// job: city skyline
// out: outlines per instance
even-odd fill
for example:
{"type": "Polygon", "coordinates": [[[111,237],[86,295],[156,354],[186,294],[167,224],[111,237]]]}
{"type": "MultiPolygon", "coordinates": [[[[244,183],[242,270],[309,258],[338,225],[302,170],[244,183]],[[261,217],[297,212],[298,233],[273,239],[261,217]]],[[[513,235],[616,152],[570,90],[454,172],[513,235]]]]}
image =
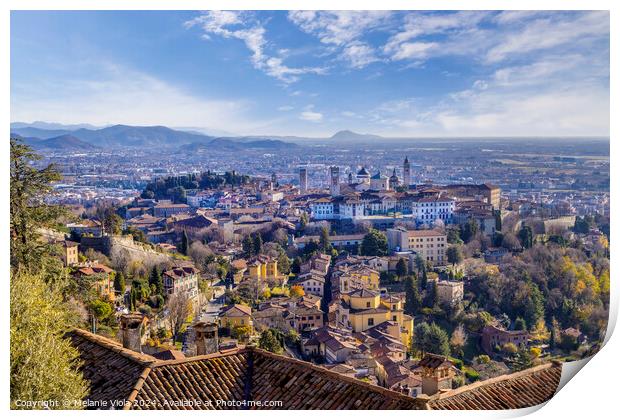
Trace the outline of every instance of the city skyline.
{"type": "Polygon", "coordinates": [[[11,103],[13,121],[50,121],[64,123],[163,125],[184,129],[199,128],[214,135],[295,135],[305,137],[325,137],[343,129],[396,137],[443,136],[609,136],[609,13],[603,12],[174,12],[12,12],[11,103]],[[37,26],[38,32],[24,31],[37,26]]]}

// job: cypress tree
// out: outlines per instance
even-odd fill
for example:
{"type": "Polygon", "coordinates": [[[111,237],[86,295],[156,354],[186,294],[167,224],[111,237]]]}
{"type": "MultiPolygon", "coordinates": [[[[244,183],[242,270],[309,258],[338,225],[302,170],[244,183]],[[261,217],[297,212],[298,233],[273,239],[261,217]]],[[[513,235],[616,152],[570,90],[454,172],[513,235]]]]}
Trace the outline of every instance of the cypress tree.
{"type": "Polygon", "coordinates": [[[181,242],[181,246],[180,250],[182,254],[187,255],[189,246],[189,241],[186,230],[184,230],[183,233],[181,242]]]}
{"type": "Polygon", "coordinates": [[[164,294],[163,293],[163,280],[157,266],[153,266],[149,278],[149,286],[155,286],[155,294],[160,295],[164,294]]]}
{"type": "Polygon", "coordinates": [[[126,285],[124,276],[122,272],[118,271],[115,275],[114,282],[114,287],[115,291],[123,295],[125,291],[126,285]]]}
{"type": "Polygon", "coordinates": [[[261,235],[259,232],[256,232],[253,242],[253,249],[254,255],[258,255],[261,254],[262,250],[263,243],[261,235]]]}

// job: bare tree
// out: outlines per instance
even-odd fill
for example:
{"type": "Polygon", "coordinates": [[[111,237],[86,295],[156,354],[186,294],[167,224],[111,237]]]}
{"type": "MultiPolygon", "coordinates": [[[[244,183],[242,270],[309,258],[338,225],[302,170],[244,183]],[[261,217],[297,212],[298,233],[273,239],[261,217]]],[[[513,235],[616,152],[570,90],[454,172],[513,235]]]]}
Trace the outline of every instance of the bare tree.
{"type": "Polygon", "coordinates": [[[198,267],[202,269],[206,266],[209,257],[213,255],[213,253],[209,247],[200,242],[196,241],[190,245],[188,253],[196,265],[198,267]]]}
{"type": "Polygon", "coordinates": [[[507,233],[512,233],[516,231],[518,222],[519,222],[519,217],[518,213],[514,212],[507,214],[506,216],[502,218],[502,232],[506,234],[507,233]]]}
{"type": "Polygon", "coordinates": [[[518,239],[513,233],[509,232],[508,232],[504,234],[502,241],[502,246],[510,250],[518,249],[522,246],[521,245],[518,239]]]}
{"type": "Polygon", "coordinates": [[[169,299],[167,307],[169,312],[168,318],[175,342],[177,340],[179,332],[183,324],[187,319],[191,312],[191,305],[189,297],[186,293],[183,292],[173,293],[169,299]]]}
{"type": "Polygon", "coordinates": [[[288,235],[286,229],[282,228],[277,228],[273,233],[273,241],[282,244],[286,244],[287,238],[288,240],[288,235]]]}
{"type": "Polygon", "coordinates": [[[455,352],[459,352],[465,345],[468,337],[466,331],[461,323],[457,328],[455,328],[451,336],[450,340],[450,344],[455,352]]]}
{"type": "Polygon", "coordinates": [[[226,243],[229,238],[226,238],[225,230],[223,228],[213,225],[206,228],[202,229],[198,232],[196,236],[204,241],[208,243],[213,242],[226,243]]]}
{"type": "Polygon", "coordinates": [[[95,250],[92,248],[88,248],[84,254],[89,261],[97,261],[102,264],[109,266],[113,266],[109,258],[104,254],[95,250]]]}
{"type": "Polygon", "coordinates": [[[371,229],[373,226],[371,222],[369,221],[362,221],[356,224],[356,231],[359,233],[368,233],[371,229]]]}
{"type": "Polygon", "coordinates": [[[110,252],[110,260],[113,268],[117,271],[121,271],[127,275],[130,267],[131,257],[128,251],[120,246],[114,245],[110,252]]]}

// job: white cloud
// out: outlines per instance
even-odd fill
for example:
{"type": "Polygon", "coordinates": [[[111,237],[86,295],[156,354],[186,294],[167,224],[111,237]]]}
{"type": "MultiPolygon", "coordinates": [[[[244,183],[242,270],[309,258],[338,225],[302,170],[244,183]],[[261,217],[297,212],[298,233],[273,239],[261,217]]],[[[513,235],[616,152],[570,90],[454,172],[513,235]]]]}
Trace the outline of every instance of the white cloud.
{"type": "Polygon", "coordinates": [[[398,44],[392,51],[392,60],[401,60],[422,59],[428,57],[430,51],[438,47],[438,44],[433,42],[405,42],[407,43],[398,44]]]}
{"type": "Polygon", "coordinates": [[[317,36],[322,43],[343,46],[362,37],[364,34],[385,24],[390,17],[392,13],[384,11],[291,11],[288,15],[289,19],[307,33],[317,36]]]}
{"type": "Polygon", "coordinates": [[[357,114],[353,112],[349,111],[343,111],[342,110],[341,115],[348,118],[352,118],[357,116],[357,114]]]}
{"type": "Polygon", "coordinates": [[[305,111],[301,113],[300,112],[299,118],[302,120],[314,122],[319,122],[323,120],[323,114],[318,112],[310,111],[305,111]]]}
{"type": "Polygon", "coordinates": [[[524,95],[516,93],[510,95],[496,92],[485,92],[473,97],[461,107],[441,111],[436,114],[435,120],[440,130],[447,134],[453,135],[506,136],[568,136],[609,135],[609,101],[608,92],[602,89],[572,89],[564,91],[550,91],[524,95]]]}
{"type": "Polygon", "coordinates": [[[558,18],[542,18],[531,21],[527,21],[527,25],[520,25],[517,29],[501,33],[500,42],[488,51],[485,58],[489,62],[498,62],[514,55],[521,55],[537,51],[549,49],[560,46],[571,46],[597,39],[609,37],[609,13],[605,11],[598,11],[575,14],[562,15],[558,18]]]}
{"type": "Polygon", "coordinates": [[[270,122],[253,120],[248,114],[253,104],[243,99],[230,99],[204,98],[185,91],[147,74],[124,67],[106,63],[97,62],[90,65],[83,73],[93,76],[89,79],[79,78],[64,79],[60,82],[41,82],[35,86],[15,84],[12,87],[11,102],[11,118],[16,121],[31,121],[40,120],[64,123],[82,123],[86,122],[96,125],[119,124],[201,127],[238,132],[244,132],[256,130],[270,122]]]}
{"type": "Polygon", "coordinates": [[[471,12],[467,11],[444,14],[425,12],[413,12],[406,15],[402,28],[398,32],[391,36],[383,48],[384,53],[394,60],[427,58],[432,49],[438,56],[450,53],[464,53],[452,48],[446,48],[446,41],[440,42],[436,41],[430,42],[419,39],[424,37],[441,35],[447,40],[458,39],[467,32],[470,38],[480,22],[488,16],[488,12],[471,12]]]}
{"type": "Polygon", "coordinates": [[[381,61],[375,54],[375,50],[368,45],[360,42],[355,42],[345,47],[341,55],[341,58],[349,62],[351,67],[360,69],[374,62],[381,61]]]}
{"type": "Polygon", "coordinates": [[[290,111],[294,109],[294,107],[293,106],[285,105],[286,106],[282,106],[278,107],[278,110],[284,112],[290,111]]]}
{"type": "MultiPolygon", "coordinates": [[[[290,67],[285,65],[281,57],[270,55],[264,52],[268,43],[265,36],[267,30],[258,22],[254,22],[247,12],[223,11],[207,11],[199,16],[186,22],[185,27],[200,26],[204,32],[203,38],[210,39],[211,33],[227,38],[235,38],[243,41],[252,54],[251,59],[254,67],[279,80],[286,83],[296,82],[302,74],[325,74],[326,68],[320,67],[290,67]]],[[[280,49],[278,53],[285,55],[288,51],[280,49]]]]}
{"type": "Polygon", "coordinates": [[[369,64],[380,60],[376,55],[375,48],[361,40],[372,30],[387,29],[386,25],[392,16],[391,12],[383,11],[291,11],[288,15],[289,20],[298,26],[301,30],[318,38],[321,43],[327,45],[327,54],[336,53],[340,59],[346,61],[353,68],[363,68],[369,64]]]}
{"type": "Polygon", "coordinates": [[[551,82],[543,75],[556,73],[555,62],[551,60],[521,67],[500,69],[490,80],[476,80],[470,89],[450,93],[438,100],[408,98],[386,102],[369,112],[367,119],[384,128],[387,132],[413,136],[463,136],[568,136],[609,135],[609,92],[607,87],[593,80],[576,77],[560,79],[551,82]],[[528,73],[533,73],[535,77],[528,77],[528,73]]]}

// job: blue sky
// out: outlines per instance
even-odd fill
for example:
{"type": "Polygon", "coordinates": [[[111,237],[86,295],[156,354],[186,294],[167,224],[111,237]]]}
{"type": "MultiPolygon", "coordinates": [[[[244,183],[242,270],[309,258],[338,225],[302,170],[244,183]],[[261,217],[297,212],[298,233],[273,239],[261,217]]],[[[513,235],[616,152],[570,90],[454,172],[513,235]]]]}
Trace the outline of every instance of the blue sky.
{"type": "Polygon", "coordinates": [[[265,12],[126,11],[122,12],[13,11],[11,17],[11,121],[44,121],[66,123],[157,125],[199,128],[218,134],[325,136],[343,129],[393,136],[488,136],[609,135],[609,16],[608,12],[350,12],[265,12]]]}

